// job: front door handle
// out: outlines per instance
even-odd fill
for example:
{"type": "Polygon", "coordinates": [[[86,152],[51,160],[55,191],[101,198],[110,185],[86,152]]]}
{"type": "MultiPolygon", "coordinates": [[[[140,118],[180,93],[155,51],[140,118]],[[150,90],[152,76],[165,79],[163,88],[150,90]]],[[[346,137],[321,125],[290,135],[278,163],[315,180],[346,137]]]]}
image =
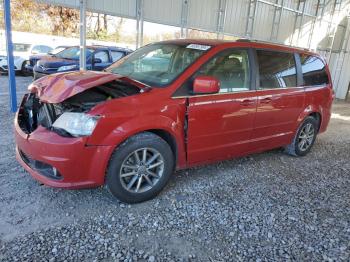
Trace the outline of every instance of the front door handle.
{"type": "Polygon", "coordinates": [[[263,104],[267,104],[271,103],[272,99],[273,98],[268,97],[266,98],[260,99],[260,103],[263,104]]]}
{"type": "Polygon", "coordinates": [[[242,103],[239,103],[243,106],[249,106],[254,104],[255,102],[255,100],[246,99],[240,102],[242,103]]]}

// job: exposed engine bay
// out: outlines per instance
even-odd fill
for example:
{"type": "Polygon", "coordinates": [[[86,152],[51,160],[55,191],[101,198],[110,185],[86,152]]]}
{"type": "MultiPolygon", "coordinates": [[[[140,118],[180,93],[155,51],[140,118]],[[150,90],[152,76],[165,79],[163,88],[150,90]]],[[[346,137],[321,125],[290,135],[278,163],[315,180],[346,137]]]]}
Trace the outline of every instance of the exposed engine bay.
{"type": "Polygon", "coordinates": [[[40,101],[40,100],[36,93],[30,93],[25,95],[22,102],[21,107],[19,110],[18,119],[19,125],[24,132],[28,134],[32,132],[40,125],[56,132],[63,136],[68,136],[70,135],[61,130],[55,130],[52,125],[64,112],[80,112],[84,113],[90,111],[95,106],[108,100],[125,97],[137,94],[142,92],[142,90],[134,85],[120,80],[116,80],[86,90],[73,96],[68,98],[60,103],[48,103],[40,101]]]}

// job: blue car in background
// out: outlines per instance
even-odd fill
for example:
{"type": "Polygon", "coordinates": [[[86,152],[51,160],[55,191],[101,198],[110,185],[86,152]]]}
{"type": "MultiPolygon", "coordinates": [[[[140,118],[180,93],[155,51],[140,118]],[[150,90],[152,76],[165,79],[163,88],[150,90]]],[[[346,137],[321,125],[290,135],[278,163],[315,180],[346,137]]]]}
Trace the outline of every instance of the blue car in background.
{"type": "MultiPolygon", "coordinates": [[[[55,73],[73,71],[79,70],[80,67],[79,62],[80,49],[79,46],[74,46],[64,50],[60,52],[54,56],[39,60],[36,64],[33,69],[34,76],[34,80],[47,75],[55,73]]],[[[87,69],[90,70],[101,71],[120,59],[134,51],[129,49],[116,47],[111,47],[96,45],[92,46],[86,46],[86,59],[87,69]]]]}
{"type": "Polygon", "coordinates": [[[64,50],[72,46],[57,46],[57,47],[53,49],[46,53],[42,53],[35,55],[31,55],[26,63],[25,67],[27,71],[27,73],[33,74],[33,69],[37,62],[38,61],[42,59],[53,57],[54,57],[59,53],[64,50]]]}

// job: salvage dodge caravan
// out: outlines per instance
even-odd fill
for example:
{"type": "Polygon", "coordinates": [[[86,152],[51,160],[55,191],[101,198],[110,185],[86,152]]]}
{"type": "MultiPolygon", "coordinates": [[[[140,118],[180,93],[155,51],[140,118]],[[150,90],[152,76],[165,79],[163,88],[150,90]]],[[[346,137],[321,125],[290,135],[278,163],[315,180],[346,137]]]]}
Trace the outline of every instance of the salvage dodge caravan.
{"type": "Polygon", "coordinates": [[[215,40],[174,40],[147,45],[115,63],[104,72],[83,71],[50,75],[36,81],[29,86],[29,93],[25,95],[15,118],[15,136],[17,147],[17,159],[35,179],[48,186],[66,188],[85,188],[106,185],[112,194],[122,201],[132,203],[144,201],[152,198],[160,192],[175,170],[232,158],[284,146],[286,152],[295,156],[303,156],[309,152],[315,141],[317,134],[325,131],[329,122],[333,97],[332,84],[327,64],[319,55],[300,49],[245,40],[230,42],[215,40]]]}

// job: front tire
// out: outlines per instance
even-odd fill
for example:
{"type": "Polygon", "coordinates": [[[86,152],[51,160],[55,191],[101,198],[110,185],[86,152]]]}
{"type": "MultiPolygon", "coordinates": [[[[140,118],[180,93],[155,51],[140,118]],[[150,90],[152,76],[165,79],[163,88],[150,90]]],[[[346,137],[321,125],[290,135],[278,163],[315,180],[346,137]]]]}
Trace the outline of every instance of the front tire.
{"type": "Polygon", "coordinates": [[[165,186],[174,170],[174,155],[168,143],[157,135],[149,132],[145,132],[136,135],[128,139],[117,148],[111,157],[107,171],[106,182],[107,187],[112,194],[122,202],[131,203],[136,203],[146,201],[155,197],[165,186]]]}
{"type": "Polygon", "coordinates": [[[22,64],[20,73],[21,73],[22,76],[28,76],[29,74],[29,73],[26,68],[25,66],[27,62],[27,60],[25,60],[22,64]]]}
{"type": "Polygon", "coordinates": [[[311,149],[315,141],[317,135],[318,129],[318,122],[314,117],[310,116],[306,118],[297,131],[294,138],[293,139],[292,143],[285,148],[285,151],[289,154],[293,156],[305,156],[311,149]]]}

